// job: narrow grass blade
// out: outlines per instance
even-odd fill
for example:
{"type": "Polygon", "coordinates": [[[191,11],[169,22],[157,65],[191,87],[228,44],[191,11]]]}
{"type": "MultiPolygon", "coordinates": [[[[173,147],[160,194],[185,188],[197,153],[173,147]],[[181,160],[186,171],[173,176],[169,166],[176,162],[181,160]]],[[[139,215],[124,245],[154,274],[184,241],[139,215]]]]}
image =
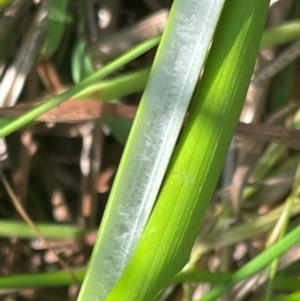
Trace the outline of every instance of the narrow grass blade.
{"type": "Polygon", "coordinates": [[[278,242],[268,249],[267,249],[244,266],[225,282],[222,284],[216,287],[202,298],[198,301],[213,301],[231,288],[240,281],[252,275],[268,265],[275,259],[282,255],[282,254],[295,245],[300,242],[300,225],[278,242]]]}
{"type": "Polygon", "coordinates": [[[56,106],[60,104],[68,99],[76,97],[79,93],[86,89],[91,85],[104,78],[124,65],[152,48],[159,43],[160,39],[160,35],[147,41],[135,47],[130,51],[121,56],[112,62],[108,64],[85,80],[81,82],[77,85],[71,88],[65,92],[50,99],[45,103],[39,106],[33,110],[29,112],[14,120],[7,123],[0,128],[0,137],[4,137],[17,130],[27,125],[38,117],[56,106]]]}
{"type": "MultiPolygon", "coordinates": [[[[21,288],[54,287],[70,285],[74,283],[74,279],[65,271],[62,270],[58,271],[45,273],[23,274],[0,276],[0,289],[21,288]]],[[[175,276],[171,283],[182,283],[186,282],[191,283],[199,283],[203,282],[215,284],[219,284],[228,279],[233,275],[229,273],[202,271],[196,271],[194,272],[182,272],[175,276]]],[[[291,292],[299,289],[300,281],[293,277],[277,276],[274,280],[274,288],[291,292]]],[[[80,268],[72,270],[79,282],[83,280],[86,272],[86,268],[80,268]]]]}
{"type": "Polygon", "coordinates": [[[77,99],[91,98],[100,100],[105,101],[116,99],[138,92],[142,91],[145,87],[149,77],[150,68],[146,68],[131,72],[107,79],[91,85],[80,93],[76,95],[77,99]]]}
{"type": "Polygon", "coordinates": [[[43,47],[41,56],[44,58],[47,58],[53,55],[58,48],[62,40],[63,35],[65,31],[66,24],[70,22],[70,15],[68,11],[69,4],[69,0],[63,0],[65,1],[57,0],[52,0],[50,12],[48,18],[49,19],[48,24],[46,36],[43,47]]]}
{"type": "Polygon", "coordinates": [[[266,31],[263,36],[261,42],[261,48],[269,48],[281,45],[292,41],[300,38],[300,21],[298,20],[291,20],[293,21],[288,21],[266,31]]]}
{"type": "MultiPolygon", "coordinates": [[[[213,284],[218,285],[232,277],[232,273],[224,272],[212,272],[206,271],[199,270],[195,271],[183,271],[179,273],[173,278],[172,283],[199,283],[204,282],[213,284]]],[[[300,284],[300,280],[296,279],[295,277],[277,276],[274,280],[274,288],[291,292],[299,289],[300,284]]]]}
{"type": "Polygon", "coordinates": [[[159,196],[156,205],[133,257],[123,275],[116,286],[105,301],[113,301],[118,300],[127,301],[137,300],[142,301],[153,300],[158,293],[166,284],[187,262],[209,201],[218,178],[240,114],[253,70],[266,17],[269,4],[269,0],[228,0],[225,5],[214,39],[199,89],[187,123],[171,164],[165,183],[159,196]]]}
{"type": "MultiPolygon", "coordinates": [[[[29,274],[25,274],[5,276],[0,277],[0,289],[19,288],[23,288],[46,287],[54,287],[71,285],[74,281],[73,277],[65,271],[55,271],[57,272],[43,273],[29,274]]],[[[85,269],[76,270],[74,269],[73,273],[78,281],[82,281],[85,274],[85,269]]]]}
{"type": "MultiPolygon", "coordinates": [[[[87,233],[87,230],[74,225],[63,225],[47,223],[37,223],[36,225],[40,230],[43,236],[47,239],[53,238],[58,239],[73,239],[81,237],[87,233]]],[[[7,237],[30,238],[36,238],[37,236],[35,231],[29,225],[24,222],[18,221],[0,220],[0,237],[7,237]]]]}

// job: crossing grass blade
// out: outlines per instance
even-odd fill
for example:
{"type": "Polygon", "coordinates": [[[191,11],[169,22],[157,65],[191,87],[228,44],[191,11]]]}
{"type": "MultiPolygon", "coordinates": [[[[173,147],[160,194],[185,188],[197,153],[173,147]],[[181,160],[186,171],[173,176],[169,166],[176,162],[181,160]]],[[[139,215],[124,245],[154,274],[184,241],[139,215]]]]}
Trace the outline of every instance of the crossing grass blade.
{"type": "Polygon", "coordinates": [[[223,283],[214,288],[214,289],[198,301],[212,301],[219,297],[234,286],[235,284],[259,271],[281,255],[300,241],[300,225],[271,247],[260,254],[243,267],[223,283]]]}
{"type": "Polygon", "coordinates": [[[65,92],[54,97],[50,99],[45,103],[38,106],[34,109],[13,120],[6,121],[0,119],[1,126],[0,131],[0,138],[5,137],[15,131],[27,125],[46,112],[57,106],[63,102],[71,98],[76,97],[80,93],[91,86],[91,85],[96,83],[121,67],[144,53],[152,48],[158,44],[160,40],[160,36],[157,36],[146,41],[138,45],[129,51],[105,66],[100,70],[96,72],[85,80],[74,86],[65,92]]]}

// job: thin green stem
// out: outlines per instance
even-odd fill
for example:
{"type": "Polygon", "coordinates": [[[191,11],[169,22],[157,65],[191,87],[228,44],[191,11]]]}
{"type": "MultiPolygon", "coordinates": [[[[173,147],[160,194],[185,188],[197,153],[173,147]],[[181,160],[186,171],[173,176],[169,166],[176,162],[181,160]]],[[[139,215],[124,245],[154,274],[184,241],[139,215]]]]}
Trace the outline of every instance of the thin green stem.
{"type": "Polygon", "coordinates": [[[37,107],[29,112],[10,122],[3,126],[0,130],[0,137],[4,137],[26,125],[34,121],[37,117],[41,115],[60,104],[68,99],[75,97],[83,90],[88,88],[89,86],[106,77],[121,67],[134,59],[152,48],[159,43],[160,39],[160,35],[147,41],[135,47],[131,50],[105,66],[100,70],[85,80],[81,82],[77,85],[71,88],[65,92],[50,99],[45,103],[37,107]]]}
{"type": "Polygon", "coordinates": [[[296,244],[300,242],[300,225],[278,242],[268,249],[267,249],[244,266],[225,282],[223,284],[219,285],[199,300],[200,301],[211,301],[215,300],[227,291],[229,290],[236,284],[242,280],[247,278],[259,271],[263,268],[270,264],[273,260],[279,257],[296,244]]]}

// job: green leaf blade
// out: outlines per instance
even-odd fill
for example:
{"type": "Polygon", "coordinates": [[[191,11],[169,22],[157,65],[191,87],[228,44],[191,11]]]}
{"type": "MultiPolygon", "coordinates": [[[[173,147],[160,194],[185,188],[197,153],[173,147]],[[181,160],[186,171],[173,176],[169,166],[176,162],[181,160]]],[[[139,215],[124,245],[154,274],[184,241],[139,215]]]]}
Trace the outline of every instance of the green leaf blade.
{"type": "Polygon", "coordinates": [[[201,70],[218,20],[225,0],[220,0],[212,2],[205,0],[177,0],[173,4],[168,23],[160,44],[141,103],[128,140],[109,200],[100,231],[90,263],[89,269],[78,300],[103,300],[116,283],[124,270],[134,250],[150,214],[168,164],[201,70]]]}
{"type": "Polygon", "coordinates": [[[170,169],[155,208],[135,253],[124,274],[106,301],[152,300],[168,282],[187,262],[209,201],[220,172],[241,111],[253,69],[267,12],[269,1],[256,0],[252,1],[231,0],[226,2],[208,59],[202,81],[196,96],[196,101],[171,164],[170,169]]]}

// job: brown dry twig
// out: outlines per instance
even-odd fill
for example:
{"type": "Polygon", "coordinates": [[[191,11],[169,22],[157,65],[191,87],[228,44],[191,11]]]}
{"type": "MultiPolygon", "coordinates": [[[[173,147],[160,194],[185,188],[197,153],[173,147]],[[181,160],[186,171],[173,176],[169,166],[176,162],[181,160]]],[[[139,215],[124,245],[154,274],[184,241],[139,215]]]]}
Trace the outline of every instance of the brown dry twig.
{"type": "MultiPolygon", "coordinates": [[[[65,123],[86,121],[106,117],[114,117],[132,119],[134,118],[138,107],[121,104],[111,103],[89,99],[79,100],[70,99],[37,118],[37,121],[56,123],[65,123]]],[[[293,149],[300,150],[300,131],[295,129],[289,129],[279,126],[275,126],[267,124],[247,124],[239,122],[237,129],[237,135],[248,139],[267,142],[270,141],[284,144],[293,149]]],[[[12,107],[0,108],[0,116],[5,117],[17,117],[29,110],[42,103],[40,102],[36,102],[32,103],[20,104],[12,107]]]]}

